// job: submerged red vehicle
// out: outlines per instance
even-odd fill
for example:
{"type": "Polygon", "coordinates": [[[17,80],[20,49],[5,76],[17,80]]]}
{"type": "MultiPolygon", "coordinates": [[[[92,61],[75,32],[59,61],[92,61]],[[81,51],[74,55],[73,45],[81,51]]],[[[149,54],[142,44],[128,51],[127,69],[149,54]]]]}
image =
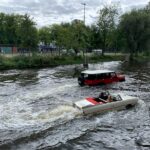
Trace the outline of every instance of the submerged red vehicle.
{"type": "Polygon", "coordinates": [[[89,86],[100,85],[109,84],[113,82],[120,82],[125,81],[125,76],[120,74],[117,74],[116,72],[109,70],[84,70],[86,71],[82,71],[80,77],[78,78],[78,82],[80,86],[89,85],[89,86]]]}

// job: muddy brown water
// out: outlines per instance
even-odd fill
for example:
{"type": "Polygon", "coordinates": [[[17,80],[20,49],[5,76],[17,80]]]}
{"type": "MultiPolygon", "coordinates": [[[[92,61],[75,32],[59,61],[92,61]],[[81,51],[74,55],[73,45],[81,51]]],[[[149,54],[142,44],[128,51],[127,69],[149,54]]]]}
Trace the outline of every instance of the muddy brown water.
{"type": "Polygon", "coordinates": [[[150,62],[142,63],[123,64],[122,62],[108,62],[96,64],[90,64],[90,69],[109,69],[121,72],[126,75],[126,81],[124,82],[101,86],[92,87],[86,86],[82,87],[78,86],[77,79],[76,68],[81,68],[81,66],[72,65],[36,70],[18,70],[0,71],[0,150],[49,150],[53,149],[58,150],[86,150],[84,149],[95,150],[99,149],[104,150],[150,150],[150,70],[150,62]],[[113,111],[102,114],[85,116],[84,117],[80,111],[72,107],[72,103],[83,98],[90,96],[97,96],[102,90],[108,90],[111,92],[122,92],[129,95],[139,97],[138,105],[129,110],[113,111]]]}

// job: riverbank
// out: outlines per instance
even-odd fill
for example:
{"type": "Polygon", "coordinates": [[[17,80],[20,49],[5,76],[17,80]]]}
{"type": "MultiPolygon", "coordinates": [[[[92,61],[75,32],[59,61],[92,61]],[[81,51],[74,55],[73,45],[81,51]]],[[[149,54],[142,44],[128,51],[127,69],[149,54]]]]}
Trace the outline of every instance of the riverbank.
{"type": "MultiPolygon", "coordinates": [[[[33,54],[35,55],[27,56],[22,55],[10,57],[5,57],[5,55],[1,55],[0,58],[0,70],[17,69],[39,68],[50,67],[55,67],[61,65],[79,64],[83,64],[84,60],[85,59],[81,56],[57,56],[45,55],[41,55],[33,54]]],[[[114,61],[123,60],[124,58],[124,56],[122,55],[107,55],[105,56],[88,56],[87,59],[88,63],[94,63],[108,61],[114,61]]]]}

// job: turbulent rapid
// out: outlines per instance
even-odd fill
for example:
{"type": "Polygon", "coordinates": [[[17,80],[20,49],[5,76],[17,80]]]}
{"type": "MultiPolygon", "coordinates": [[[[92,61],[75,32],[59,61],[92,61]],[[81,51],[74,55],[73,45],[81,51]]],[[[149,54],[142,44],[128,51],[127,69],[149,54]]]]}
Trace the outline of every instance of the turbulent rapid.
{"type": "Polygon", "coordinates": [[[77,79],[76,68],[83,68],[79,65],[62,66],[54,68],[50,68],[37,70],[17,70],[1,71],[0,76],[0,149],[20,150],[24,150],[28,149],[32,150],[51,149],[98,149],[111,150],[109,149],[124,150],[130,149],[135,150],[139,149],[144,150],[150,149],[150,108],[150,83],[149,85],[150,77],[150,63],[140,64],[124,64],[121,62],[104,62],[106,63],[90,64],[88,68],[95,69],[109,69],[124,73],[126,77],[126,81],[124,82],[107,85],[92,87],[86,86],[82,87],[78,86],[77,79]],[[93,96],[97,96],[102,90],[108,90],[111,92],[122,92],[129,95],[139,97],[139,102],[137,106],[129,110],[116,111],[108,112],[103,114],[83,116],[82,112],[72,106],[73,102],[77,101],[86,97],[93,96]]]}

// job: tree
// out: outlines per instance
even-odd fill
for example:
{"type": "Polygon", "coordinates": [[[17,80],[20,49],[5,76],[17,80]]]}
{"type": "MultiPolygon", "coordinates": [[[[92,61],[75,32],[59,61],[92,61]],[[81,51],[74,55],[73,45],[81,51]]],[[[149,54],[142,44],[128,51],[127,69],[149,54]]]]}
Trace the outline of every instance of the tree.
{"type": "Polygon", "coordinates": [[[145,50],[143,49],[146,49],[148,42],[150,38],[150,13],[147,13],[149,12],[144,10],[146,9],[141,9],[143,10],[132,10],[132,11],[121,16],[121,22],[120,20],[119,28],[122,33],[124,39],[124,43],[125,42],[127,43],[124,45],[128,46],[126,47],[129,51],[131,55],[131,59],[133,56],[133,54],[139,54],[137,53],[145,50]]]}
{"type": "Polygon", "coordinates": [[[5,20],[5,14],[4,13],[0,13],[0,44],[4,44],[6,41],[5,31],[4,27],[6,26],[4,26],[5,20]]]}
{"type": "Polygon", "coordinates": [[[150,1],[144,9],[146,11],[149,13],[150,13],[150,1]]]}
{"type": "Polygon", "coordinates": [[[51,28],[49,27],[43,27],[41,28],[40,28],[38,32],[39,36],[39,38],[40,42],[44,43],[46,45],[51,43],[51,28]]]}
{"type": "Polygon", "coordinates": [[[108,6],[104,6],[104,8],[99,11],[99,15],[98,22],[97,24],[101,39],[103,51],[102,50],[102,55],[104,55],[104,53],[106,50],[107,47],[108,49],[108,45],[110,41],[110,39],[109,38],[116,26],[116,23],[115,23],[117,15],[118,15],[118,11],[116,6],[115,5],[112,5],[108,6]]]}
{"type": "Polygon", "coordinates": [[[85,26],[83,22],[78,20],[74,20],[73,22],[69,23],[61,23],[60,25],[56,24],[53,24],[51,27],[51,40],[55,42],[58,47],[62,49],[63,48],[68,50],[70,49],[74,49],[76,53],[80,50],[81,50],[85,49],[88,45],[89,41],[89,38],[90,28],[85,26]]]}
{"type": "Polygon", "coordinates": [[[18,19],[16,18],[18,17],[13,14],[9,15],[6,15],[5,17],[5,21],[4,25],[5,35],[7,38],[6,44],[15,45],[16,45],[17,41],[17,35],[18,37],[17,32],[17,25],[18,23],[16,19],[18,19]]]}
{"type": "Polygon", "coordinates": [[[64,44],[63,39],[65,39],[61,36],[63,36],[63,29],[62,25],[54,24],[51,26],[51,40],[54,41],[57,46],[57,47],[62,48],[63,48],[64,44]]]}
{"type": "Polygon", "coordinates": [[[87,35],[86,28],[83,22],[82,21],[74,20],[71,25],[72,29],[71,28],[72,36],[72,43],[71,41],[72,45],[72,48],[76,50],[76,51],[80,50],[84,50],[86,47],[86,45],[87,41],[86,43],[87,35]]]}
{"type": "Polygon", "coordinates": [[[26,14],[26,15],[8,14],[0,13],[0,44],[4,44],[13,46],[17,46],[21,47],[28,48],[31,50],[35,49],[37,46],[38,42],[38,38],[37,29],[33,20],[26,14]]]}
{"type": "Polygon", "coordinates": [[[91,49],[98,49],[98,48],[102,47],[102,43],[100,35],[99,29],[96,25],[92,25],[90,28],[90,45],[91,49]]]}
{"type": "Polygon", "coordinates": [[[30,16],[26,14],[23,16],[22,17],[21,21],[18,31],[19,35],[21,39],[20,40],[21,43],[20,44],[21,47],[30,48],[28,49],[33,50],[37,47],[38,43],[38,32],[36,27],[35,26],[34,20],[33,22],[31,18],[30,20],[30,16]]]}
{"type": "Polygon", "coordinates": [[[18,37],[17,28],[18,30],[18,25],[19,23],[17,19],[18,19],[18,15],[10,14],[7,15],[3,13],[0,13],[0,42],[1,44],[16,45],[17,43],[18,37]]]}

